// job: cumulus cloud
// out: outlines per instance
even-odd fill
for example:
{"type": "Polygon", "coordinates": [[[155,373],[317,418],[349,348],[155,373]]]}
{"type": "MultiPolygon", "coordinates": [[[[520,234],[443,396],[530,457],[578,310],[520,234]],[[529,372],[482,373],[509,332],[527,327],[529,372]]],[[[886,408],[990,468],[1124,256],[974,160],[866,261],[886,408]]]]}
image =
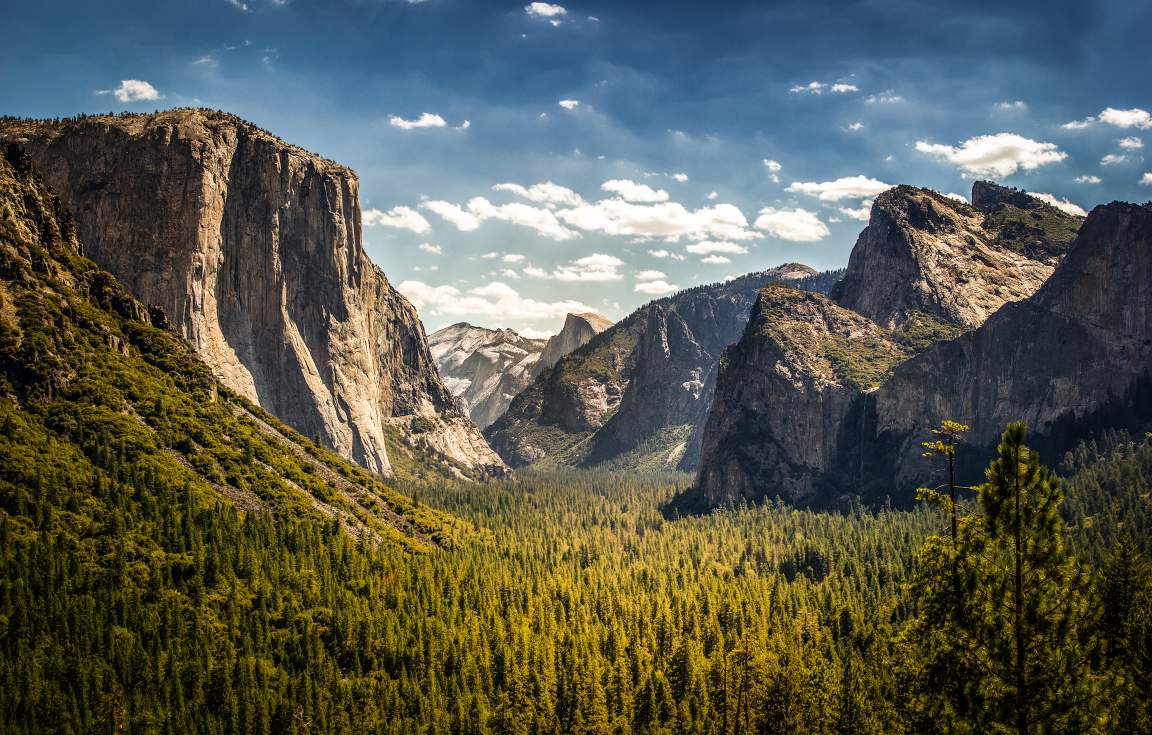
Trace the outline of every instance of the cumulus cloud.
{"type": "Polygon", "coordinates": [[[580,106],[580,101],[573,99],[563,99],[558,102],[558,105],[567,110],[574,110],[580,106]]]}
{"type": "Polygon", "coordinates": [[[968,198],[961,194],[953,192],[944,194],[944,196],[954,200],[965,204],[969,204],[968,198]]]}
{"type": "Polygon", "coordinates": [[[1022,100],[1015,100],[1013,101],[1002,101],[995,104],[995,109],[1002,111],[1022,111],[1027,109],[1028,105],[1022,100]]]}
{"type": "Polygon", "coordinates": [[[1143,148],[1144,144],[1142,140],[1137,137],[1132,136],[1123,138],[1118,141],[1118,145],[1122,148],[1128,150],[1135,150],[1143,148]]]}
{"type": "Polygon", "coordinates": [[[373,208],[366,210],[362,213],[362,224],[367,227],[382,226],[405,229],[418,233],[428,232],[431,228],[430,223],[418,212],[406,206],[396,206],[386,212],[373,208]]]}
{"type": "Polygon", "coordinates": [[[836,202],[847,199],[860,199],[873,197],[890,188],[890,184],[861,175],[857,175],[824,182],[793,182],[785,190],[789,192],[799,193],[818,198],[821,202],[836,202]]]}
{"type": "Polygon", "coordinates": [[[861,130],[865,127],[863,123],[859,121],[855,121],[848,125],[845,129],[851,132],[856,132],[861,130]]]}
{"type": "Polygon", "coordinates": [[[1090,116],[1081,120],[1067,122],[1061,127],[1071,130],[1085,129],[1099,123],[1125,128],[1152,129],[1152,113],[1139,108],[1125,109],[1119,109],[1108,107],[1095,116],[1090,116]]]}
{"type": "Polygon", "coordinates": [[[537,278],[546,278],[568,282],[609,282],[623,280],[623,275],[618,270],[625,262],[614,256],[601,253],[595,253],[573,260],[566,264],[558,267],[550,272],[534,266],[529,266],[523,269],[525,274],[537,278]]]}
{"type": "Polygon", "coordinates": [[[867,200],[862,202],[858,208],[841,207],[837,210],[846,217],[859,221],[869,221],[873,200],[867,200]]]}
{"type": "Polygon", "coordinates": [[[856,85],[847,83],[835,83],[829,88],[831,92],[840,94],[845,93],[857,92],[859,90],[856,85]]]}
{"type": "Polygon", "coordinates": [[[712,191],[707,194],[706,198],[710,201],[714,201],[719,197],[719,193],[716,191],[712,191]]]}
{"type": "Polygon", "coordinates": [[[571,189],[546,181],[526,187],[515,183],[501,183],[493,186],[493,190],[510,192],[522,198],[551,207],[560,206],[576,206],[584,203],[583,198],[571,189]]]}
{"type": "Polygon", "coordinates": [[[549,19],[556,19],[567,14],[567,9],[561,5],[544,2],[533,2],[525,6],[524,10],[530,16],[549,19]]]}
{"type": "Polygon", "coordinates": [[[1139,182],[1140,184],[1148,186],[1152,186],[1152,171],[1144,173],[1139,182]]]}
{"type": "Polygon", "coordinates": [[[466,208],[446,201],[436,200],[424,202],[421,206],[435,213],[462,231],[475,231],[485,220],[496,220],[503,221],[532,229],[541,235],[556,240],[567,240],[580,237],[579,233],[563,226],[553,211],[516,202],[496,206],[484,197],[475,197],[467,203],[466,208]]]}
{"type": "Polygon", "coordinates": [[[673,241],[688,238],[752,239],[758,235],[749,229],[747,221],[742,212],[734,205],[723,203],[691,210],[676,202],[663,202],[655,204],[639,204],[618,199],[605,199],[570,209],[557,211],[557,216],[568,225],[584,230],[611,235],[657,238],[673,241]]]}
{"type": "Polygon", "coordinates": [[[646,203],[665,202],[670,198],[666,190],[657,190],[644,184],[625,179],[612,179],[604,182],[600,187],[605,191],[612,193],[629,202],[646,203]]]}
{"type": "Polygon", "coordinates": [[[445,119],[440,115],[427,112],[423,112],[419,117],[409,120],[396,115],[390,115],[388,119],[391,126],[405,130],[432,128],[442,128],[447,126],[445,119]]]}
{"type": "Polygon", "coordinates": [[[682,261],[686,259],[685,256],[678,253],[672,252],[666,249],[650,249],[646,252],[652,257],[660,259],[668,259],[678,261],[682,261]]]}
{"type": "Polygon", "coordinates": [[[727,254],[746,254],[748,250],[745,246],[729,241],[703,241],[688,245],[684,248],[687,252],[698,255],[727,254]]]}
{"type": "Polygon", "coordinates": [[[442,250],[441,246],[434,244],[425,242],[418,246],[419,250],[432,254],[438,255],[442,254],[442,250]]]}
{"type": "Polygon", "coordinates": [[[772,173],[777,173],[782,170],[782,165],[777,161],[773,159],[763,159],[763,165],[772,173]]]}
{"type": "Polygon", "coordinates": [[[666,282],[665,280],[656,280],[637,283],[634,287],[634,292],[656,296],[662,296],[670,294],[680,290],[680,286],[666,282]]]}
{"type": "Polygon", "coordinates": [[[1053,206],[1068,214],[1080,217],[1087,217],[1087,211],[1074,203],[1066,199],[1060,199],[1050,193],[1028,192],[1029,196],[1053,206]]]}
{"type": "Polygon", "coordinates": [[[396,287],[421,311],[434,316],[451,316],[486,317],[496,319],[507,319],[510,314],[527,321],[538,321],[560,319],[570,312],[592,311],[591,307],[579,301],[567,300],[544,302],[523,296],[512,287],[501,281],[496,281],[465,291],[451,285],[434,286],[420,281],[410,280],[401,283],[396,287]]]}
{"type": "Polygon", "coordinates": [[[126,103],[160,100],[162,96],[156,88],[148,81],[129,79],[122,80],[119,86],[112,90],[100,90],[96,93],[102,95],[112,94],[118,101],[126,103]]]}
{"type": "Polygon", "coordinates": [[[1093,175],[1082,175],[1077,177],[1073,180],[1077,183],[1086,184],[1098,184],[1103,181],[1100,177],[1093,175]]]}
{"type": "Polygon", "coordinates": [[[811,242],[820,240],[831,234],[828,228],[815,213],[801,208],[787,209],[766,208],[761,210],[754,224],[756,228],[762,230],[771,236],[784,240],[796,242],[811,242]]]}
{"type": "Polygon", "coordinates": [[[1000,133],[973,137],[956,146],[933,144],[923,140],[916,143],[916,150],[956,165],[970,174],[1003,177],[1009,176],[1020,170],[1033,170],[1045,165],[1062,161],[1068,156],[1054,144],[1034,140],[1012,133],[1000,133]]]}
{"type": "Polygon", "coordinates": [[[1128,160],[1127,156],[1122,154],[1106,154],[1100,161],[1101,165],[1108,166],[1120,164],[1128,160]]]}
{"type": "Polygon", "coordinates": [[[664,279],[668,276],[663,272],[658,270],[642,270],[634,274],[635,281],[650,281],[664,279]]]}
{"type": "Polygon", "coordinates": [[[700,262],[707,264],[726,264],[731,263],[731,259],[725,256],[719,255],[709,255],[702,258],[700,262]]]}
{"type": "Polygon", "coordinates": [[[686,182],[690,179],[686,173],[673,173],[672,178],[676,181],[682,183],[686,182]]]}

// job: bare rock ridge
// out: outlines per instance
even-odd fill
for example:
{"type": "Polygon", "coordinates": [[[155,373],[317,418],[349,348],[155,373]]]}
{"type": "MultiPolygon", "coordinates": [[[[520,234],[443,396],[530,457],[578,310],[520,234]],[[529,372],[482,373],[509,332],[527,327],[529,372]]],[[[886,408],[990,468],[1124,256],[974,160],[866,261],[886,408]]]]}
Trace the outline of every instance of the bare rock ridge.
{"type": "Polygon", "coordinates": [[[0,124],[0,137],[22,143],[76,219],[87,256],[122,280],[137,299],[161,307],[225,385],[262,406],[298,430],[376,472],[391,472],[385,438],[391,433],[435,451],[456,469],[476,475],[506,471],[473,424],[456,410],[454,399],[438,377],[417,313],[367,257],[362,246],[357,176],[352,170],[290,145],[233,115],[200,109],[180,109],[149,115],[98,116],[64,121],[7,120],[0,124]]]}
{"type": "Polygon", "coordinates": [[[974,207],[928,190],[907,186],[894,187],[876,198],[869,222],[854,246],[845,277],[830,294],[837,303],[889,328],[898,328],[914,317],[923,316],[969,329],[979,325],[1005,303],[1026,298],[1047,279],[1078,228],[1080,220],[1024,193],[981,181],[974,186],[974,207]]]}
{"type": "Polygon", "coordinates": [[[545,339],[527,339],[509,329],[494,330],[459,322],[429,335],[429,345],[443,381],[478,427],[485,428],[503,414],[513,398],[529,384],[533,370],[545,345],[545,339]]]}
{"type": "Polygon", "coordinates": [[[511,466],[534,464],[577,466],[612,465],[656,469],[674,468],[681,463],[693,466],[699,444],[698,431],[711,401],[716,364],[724,347],[740,337],[756,294],[765,284],[782,280],[826,289],[831,281],[805,266],[789,264],[722,283],[698,287],[647,304],[543,371],[533,383],[513,400],[507,412],[484,432],[494,447],[511,466]]]}
{"type": "MultiPolygon", "coordinates": [[[[676,508],[698,510],[744,501],[758,502],[777,496],[794,502],[821,505],[856,496],[868,502],[910,502],[914,488],[937,480],[938,467],[922,458],[920,443],[943,418],[955,419],[973,427],[960,454],[982,459],[1008,421],[1023,419],[1029,423],[1037,445],[1057,456],[1094,431],[1110,428],[1145,430],[1152,417],[1152,206],[1115,203],[1097,207],[1081,225],[1071,245],[1037,239],[1036,231],[1054,231],[1051,211],[1039,210],[1044,220],[1037,226],[1031,196],[979,182],[972,197],[999,229],[999,239],[1039,259],[1067,252],[1045,283],[1022,300],[1008,301],[978,326],[928,346],[900,328],[849,341],[844,356],[852,372],[875,375],[846,392],[821,380],[827,372],[819,361],[803,366],[780,334],[786,324],[814,331],[832,305],[826,304],[818,319],[766,291],[761,296],[761,330],[750,326],[722,363],[696,486],[675,502],[676,508]],[[867,348],[882,336],[893,340],[904,353],[867,348]],[[767,304],[777,304],[776,315],[765,315],[767,304]]],[[[979,482],[978,460],[973,459],[961,481],[979,482]]],[[[824,344],[810,335],[807,344],[824,344]]],[[[1056,232],[1068,231],[1062,220],[1056,232]]]]}
{"type": "Polygon", "coordinates": [[[587,343],[591,338],[612,326],[613,322],[608,318],[593,312],[567,314],[563,327],[559,333],[549,338],[538,360],[532,369],[531,378],[534,379],[545,370],[551,368],[563,357],[587,343]]]}

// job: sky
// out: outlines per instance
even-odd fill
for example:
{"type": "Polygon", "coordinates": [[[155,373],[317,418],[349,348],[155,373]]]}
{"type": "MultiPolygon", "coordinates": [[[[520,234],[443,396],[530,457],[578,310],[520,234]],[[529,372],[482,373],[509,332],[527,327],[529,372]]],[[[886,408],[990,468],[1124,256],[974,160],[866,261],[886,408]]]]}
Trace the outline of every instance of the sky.
{"type": "Polygon", "coordinates": [[[567,311],[595,310],[617,320],[648,300],[682,289],[797,260],[823,270],[844,266],[876,193],[901,182],[967,197],[974,179],[990,179],[1042,195],[1074,211],[1114,200],[1148,201],[1152,193],[1152,69],[1149,0],[1057,1],[818,0],[781,2],[501,2],[477,0],[175,0],[27,3],[3,0],[6,44],[0,45],[0,114],[38,117],[200,105],[234,112],[289,141],[354,168],[360,176],[365,249],[418,308],[428,331],[459,321],[544,336],[559,330],[567,311]]]}

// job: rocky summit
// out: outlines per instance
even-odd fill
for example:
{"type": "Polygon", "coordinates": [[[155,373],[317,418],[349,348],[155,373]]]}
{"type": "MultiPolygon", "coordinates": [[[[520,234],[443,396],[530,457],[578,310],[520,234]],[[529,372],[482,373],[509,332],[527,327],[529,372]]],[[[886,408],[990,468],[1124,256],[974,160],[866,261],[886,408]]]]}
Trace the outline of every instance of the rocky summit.
{"type": "Polygon", "coordinates": [[[460,413],[436,371],[417,313],[363,251],[357,175],[351,170],[289,144],[233,115],[200,109],[180,109],[149,115],[95,116],[63,121],[4,120],[0,136],[23,145],[76,220],[85,255],[120,279],[137,299],[162,309],[224,385],[275,414],[291,426],[377,473],[391,473],[388,445],[394,436],[407,451],[429,449],[452,469],[469,475],[503,473],[504,466],[468,418],[460,413]]]}

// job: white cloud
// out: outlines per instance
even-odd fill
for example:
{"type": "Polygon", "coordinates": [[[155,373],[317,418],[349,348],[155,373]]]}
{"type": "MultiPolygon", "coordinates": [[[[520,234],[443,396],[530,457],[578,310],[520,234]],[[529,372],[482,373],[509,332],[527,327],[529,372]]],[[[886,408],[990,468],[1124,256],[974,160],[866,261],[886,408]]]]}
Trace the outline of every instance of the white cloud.
{"type": "Polygon", "coordinates": [[[425,233],[431,229],[430,223],[418,212],[406,206],[396,206],[386,212],[373,208],[366,210],[362,213],[362,224],[369,227],[382,226],[407,229],[417,233],[425,233]]]}
{"type": "Polygon", "coordinates": [[[873,197],[890,188],[890,184],[861,175],[857,175],[824,182],[793,182],[785,190],[789,192],[805,194],[817,198],[823,202],[836,202],[846,199],[860,199],[873,197]]]}
{"type": "Polygon", "coordinates": [[[396,115],[390,115],[388,119],[391,126],[406,130],[430,128],[441,128],[446,127],[447,123],[442,116],[433,113],[425,112],[415,119],[409,120],[396,115]]]}
{"type": "Polygon", "coordinates": [[[126,103],[145,101],[153,101],[163,99],[158,90],[148,81],[129,79],[122,80],[119,86],[113,90],[101,90],[96,93],[102,95],[112,94],[118,101],[126,103]]]}
{"type": "Polygon", "coordinates": [[[1139,182],[1140,184],[1148,186],[1152,186],[1152,171],[1144,173],[1139,182]]]}
{"type": "Polygon", "coordinates": [[[497,271],[496,274],[501,277],[510,279],[515,280],[519,280],[521,276],[518,272],[510,268],[505,268],[497,271]]]}
{"type": "Polygon", "coordinates": [[[600,187],[605,191],[613,193],[628,202],[645,203],[666,202],[670,197],[664,189],[657,190],[644,184],[625,179],[612,179],[604,182],[600,187]]]}
{"type": "Polygon", "coordinates": [[[819,95],[827,91],[838,94],[840,94],[858,91],[858,87],[854,84],[838,82],[831,84],[818,81],[813,81],[807,84],[800,84],[790,87],[789,92],[796,94],[806,94],[819,95]]]}
{"type": "Polygon", "coordinates": [[[680,290],[680,286],[666,282],[665,280],[656,280],[636,284],[633,290],[637,293],[656,296],[662,296],[670,294],[680,290]]]}
{"type": "Polygon", "coordinates": [[[524,10],[529,15],[534,17],[554,19],[567,14],[567,9],[561,5],[544,2],[533,2],[525,6],[524,10]]]}
{"type": "Polygon", "coordinates": [[[623,276],[619,271],[620,267],[624,265],[623,261],[613,256],[600,253],[595,253],[575,260],[552,271],[547,277],[560,281],[577,282],[605,282],[622,280],[623,276]]]}
{"type": "Polygon", "coordinates": [[[904,98],[896,94],[891,90],[887,90],[879,94],[873,94],[865,98],[866,104],[892,104],[902,102],[904,98]]]}
{"type": "Polygon", "coordinates": [[[436,214],[456,227],[459,231],[473,231],[479,228],[480,220],[477,216],[466,211],[458,205],[443,200],[431,200],[421,204],[420,206],[436,214]]]}
{"type": "Polygon", "coordinates": [[[794,242],[810,242],[822,239],[830,234],[828,227],[819,219],[815,213],[801,208],[786,209],[764,208],[760,213],[754,224],[755,227],[766,232],[773,237],[794,242]]]}
{"type": "Polygon", "coordinates": [[[232,6],[243,12],[249,12],[249,7],[246,3],[239,0],[226,0],[227,3],[232,6]]]}
{"type": "Polygon", "coordinates": [[[763,165],[767,168],[769,172],[773,173],[777,173],[782,170],[782,165],[777,161],[773,159],[763,159],[763,165]]]}
{"type": "Polygon", "coordinates": [[[1132,136],[1123,138],[1118,141],[1118,145],[1122,148],[1128,150],[1135,150],[1143,148],[1144,144],[1140,138],[1132,136]]]}
{"type": "Polygon", "coordinates": [[[1000,133],[974,137],[965,141],[958,147],[921,141],[916,142],[916,150],[954,164],[970,174],[1009,177],[1020,169],[1033,170],[1045,165],[1061,161],[1068,157],[1055,144],[1037,141],[1012,133],[1000,133]]]}
{"type": "Polygon", "coordinates": [[[745,254],[749,251],[746,247],[737,243],[726,241],[702,241],[694,244],[686,245],[685,251],[696,255],[727,254],[745,254]]]}
{"type": "Polygon", "coordinates": [[[815,94],[817,95],[822,94],[827,85],[824,83],[817,81],[813,81],[807,84],[800,84],[790,87],[789,91],[792,93],[800,93],[815,94]]]}
{"type": "Polygon", "coordinates": [[[873,202],[872,200],[864,200],[858,208],[842,207],[837,209],[840,213],[849,218],[859,221],[868,221],[870,218],[870,214],[873,202]]]}
{"type": "Polygon", "coordinates": [[[965,204],[969,203],[968,199],[964,195],[957,193],[953,192],[944,194],[944,196],[954,200],[965,204]]]}
{"type": "Polygon", "coordinates": [[[429,266],[413,266],[412,270],[416,272],[439,272],[439,265],[431,265],[429,266]]]}
{"type": "Polygon", "coordinates": [[[751,239],[758,236],[750,229],[742,212],[734,205],[723,203],[690,211],[677,202],[665,202],[649,205],[632,203],[619,199],[606,199],[578,207],[557,212],[558,217],[568,225],[584,230],[613,235],[632,236],[644,238],[660,238],[671,241],[687,238],[751,239]]]}
{"type": "Polygon", "coordinates": [[[1027,109],[1028,105],[1022,100],[1016,100],[1012,101],[1005,101],[997,102],[995,106],[997,110],[1006,111],[1022,111],[1027,109]]]}
{"type": "Polygon", "coordinates": [[[524,261],[526,257],[522,254],[516,253],[506,253],[501,258],[502,262],[507,263],[520,263],[524,261]]]}
{"type": "Polygon", "coordinates": [[[1122,110],[1109,107],[1102,111],[1098,116],[1098,120],[1103,123],[1124,128],[1134,127],[1140,129],[1152,129],[1152,114],[1145,110],[1137,108],[1122,110]]]}
{"type": "Polygon", "coordinates": [[[681,261],[686,260],[685,256],[665,249],[649,249],[648,254],[653,257],[660,259],[670,259],[676,261],[681,261]]]}
{"type": "Polygon", "coordinates": [[[636,281],[651,281],[664,279],[668,276],[663,272],[658,270],[643,270],[633,274],[636,281]]]}
{"type": "Polygon", "coordinates": [[[1102,179],[1100,177],[1093,175],[1083,175],[1075,178],[1074,180],[1076,183],[1087,184],[1098,184],[1102,182],[1102,179]]]}
{"type": "Polygon", "coordinates": [[[1072,202],[1066,199],[1059,199],[1050,193],[1028,192],[1029,196],[1049,204],[1066,213],[1080,217],[1086,217],[1087,213],[1084,209],[1072,202]]]}
{"type": "Polygon", "coordinates": [[[718,191],[712,191],[707,194],[706,198],[710,201],[716,200],[719,196],[718,191]]]}
{"type": "Polygon", "coordinates": [[[1125,110],[1108,107],[1096,116],[1090,116],[1081,120],[1065,123],[1062,127],[1066,129],[1075,130],[1084,129],[1092,126],[1097,122],[1123,128],[1152,129],[1152,113],[1139,108],[1134,108],[1125,110]]]}
{"type": "Polygon", "coordinates": [[[534,207],[518,202],[499,205],[495,205],[483,197],[475,197],[467,203],[467,209],[445,201],[435,200],[424,202],[421,206],[439,215],[462,231],[475,231],[484,220],[498,220],[530,228],[543,236],[557,240],[567,240],[580,237],[578,233],[563,226],[551,210],[534,207]]]}
{"type": "Polygon", "coordinates": [[[418,309],[431,315],[481,317],[503,320],[512,315],[527,321],[537,321],[561,319],[569,312],[592,311],[591,307],[576,300],[564,300],[553,302],[543,302],[520,295],[515,289],[500,281],[494,281],[483,286],[463,291],[452,285],[433,286],[420,281],[408,280],[396,286],[418,309]]]}
{"type": "Polygon", "coordinates": [[[536,203],[541,203],[551,207],[556,205],[575,206],[585,203],[583,198],[571,189],[546,181],[526,187],[515,183],[502,183],[494,185],[492,190],[509,192],[536,203]]]}
{"type": "Polygon", "coordinates": [[[579,107],[581,103],[577,100],[571,99],[563,99],[558,102],[558,105],[567,110],[573,110],[579,107]]]}
{"type": "Polygon", "coordinates": [[[726,264],[731,263],[731,259],[725,256],[719,255],[709,255],[701,259],[701,262],[707,264],[726,264]]]}
{"type": "Polygon", "coordinates": [[[686,173],[673,173],[672,178],[676,181],[681,183],[689,181],[689,178],[686,173]]]}
{"type": "Polygon", "coordinates": [[[849,131],[854,132],[862,130],[865,127],[863,123],[859,121],[855,121],[848,125],[845,130],[849,131]]]}
{"type": "Polygon", "coordinates": [[[1120,164],[1128,160],[1127,156],[1122,154],[1106,154],[1100,161],[1101,165],[1107,166],[1120,164]]]}
{"type": "Polygon", "coordinates": [[[425,242],[418,246],[419,250],[432,254],[438,255],[442,254],[442,250],[441,246],[434,244],[425,242]]]}

